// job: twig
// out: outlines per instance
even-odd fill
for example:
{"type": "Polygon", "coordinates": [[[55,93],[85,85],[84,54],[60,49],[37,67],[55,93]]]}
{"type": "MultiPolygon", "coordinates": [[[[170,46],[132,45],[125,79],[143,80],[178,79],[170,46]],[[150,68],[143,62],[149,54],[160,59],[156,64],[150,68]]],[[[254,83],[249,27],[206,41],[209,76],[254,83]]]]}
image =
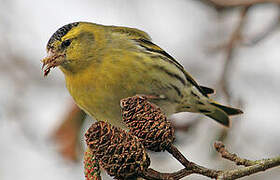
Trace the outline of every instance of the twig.
{"type": "Polygon", "coordinates": [[[185,169],[183,169],[179,171],[171,173],[161,173],[153,169],[149,168],[150,169],[146,169],[148,170],[144,172],[141,176],[146,179],[149,180],[175,180],[180,179],[184,177],[185,177],[191,173],[189,170],[185,169]]]}
{"type": "Polygon", "coordinates": [[[216,178],[220,172],[220,171],[215,170],[207,168],[204,167],[196,164],[187,160],[181,153],[174,145],[171,145],[167,150],[170,154],[180,162],[186,169],[191,171],[191,173],[195,173],[199,174],[212,178],[216,178]]]}
{"type": "Polygon", "coordinates": [[[168,152],[175,158],[184,166],[187,168],[188,168],[192,169],[190,167],[192,166],[191,162],[187,160],[184,156],[175,146],[171,144],[172,145],[168,148],[167,149],[168,152]]]}
{"type": "Polygon", "coordinates": [[[220,175],[216,178],[219,180],[231,180],[236,179],[260,172],[280,165],[280,156],[273,158],[259,161],[258,163],[252,166],[244,167],[244,168],[227,171],[225,171],[220,175]]]}
{"type": "Polygon", "coordinates": [[[220,180],[231,180],[236,179],[254,174],[280,165],[280,156],[273,158],[254,161],[249,160],[238,157],[235,153],[231,153],[227,150],[222,142],[215,142],[214,146],[221,155],[224,158],[234,162],[238,165],[242,165],[246,167],[230,170],[223,170],[223,171],[206,168],[189,161],[185,158],[175,146],[171,146],[167,151],[174,156],[179,162],[185,166],[185,169],[172,173],[161,173],[150,168],[145,171],[141,176],[146,179],[151,180],[177,180],[192,174],[199,174],[210,178],[214,178],[220,180]]]}
{"type": "Polygon", "coordinates": [[[227,170],[222,172],[217,178],[219,180],[231,180],[236,179],[260,172],[278,166],[280,166],[280,156],[273,158],[260,160],[254,161],[249,160],[238,157],[236,154],[231,153],[227,150],[222,142],[216,142],[214,145],[216,149],[221,155],[224,158],[234,162],[238,165],[240,165],[247,166],[242,168],[231,170],[227,170]]]}
{"type": "Polygon", "coordinates": [[[256,164],[256,162],[254,161],[249,160],[240,158],[235,154],[231,153],[226,149],[224,144],[221,142],[219,141],[214,143],[214,146],[217,152],[219,152],[223,158],[227,159],[236,163],[236,165],[251,166],[256,164]]]}

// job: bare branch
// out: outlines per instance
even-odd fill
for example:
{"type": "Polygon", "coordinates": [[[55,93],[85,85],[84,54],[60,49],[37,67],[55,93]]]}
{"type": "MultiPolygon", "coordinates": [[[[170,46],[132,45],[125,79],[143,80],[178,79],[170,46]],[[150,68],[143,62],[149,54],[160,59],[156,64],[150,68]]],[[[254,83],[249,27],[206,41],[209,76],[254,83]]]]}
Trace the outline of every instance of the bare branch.
{"type": "Polygon", "coordinates": [[[238,165],[249,166],[255,165],[256,163],[257,162],[245,159],[240,158],[235,154],[231,153],[226,149],[224,144],[221,142],[216,142],[215,141],[214,146],[217,152],[219,152],[223,158],[227,159],[234,162],[238,165]]]}
{"type": "Polygon", "coordinates": [[[216,142],[214,145],[216,149],[222,156],[222,157],[234,162],[238,165],[243,165],[248,167],[239,168],[234,170],[223,171],[217,178],[219,180],[231,180],[236,179],[260,172],[278,166],[280,166],[280,156],[273,158],[260,160],[254,161],[249,160],[238,157],[236,154],[231,153],[227,150],[222,142],[216,142]]]}
{"type": "Polygon", "coordinates": [[[199,174],[212,178],[216,178],[219,174],[222,171],[219,171],[207,168],[204,167],[196,164],[187,160],[177,148],[173,145],[171,145],[167,150],[170,154],[178,160],[182,165],[186,167],[187,170],[191,170],[190,171],[189,173],[192,174],[194,173],[199,174]]]}
{"type": "Polygon", "coordinates": [[[259,162],[255,165],[246,167],[239,169],[228,171],[223,172],[220,176],[217,177],[218,180],[231,180],[236,179],[260,172],[280,165],[280,156],[274,158],[258,161],[255,162],[259,162]]]}
{"type": "Polygon", "coordinates": [[[231,153],[227,150],[222,142],[216,142],[214,145],[216,149],[222,156],[224,158],[234,162],[238,165],[242,165],[247,167],[233,169],[235,170],[215,170],[203,167],[187,160],[179,151],[175,146],[171,146],[168,152],[172,154],[177,160],[183,164],[186,168],[176,172],[172,173],[161,173],[150,168],[145,171],[141,176],[146,179],[151,180],[157,180],[161,179],[163,180],[176,179],[180,179],[184,177],[188,176],[192,174],[199,174],[207,177],[216,179],[221,180],[232,180],[251,175],[280,165],[280,156],[273,158],[254,161],[249,160],[238,157],[235,153],[231,153]]]}
{"type": "Polygon", "coordinates": [[[167,180],[180,179],[190,174],[190,171],[186,169],[183,169],[179,171],[172,173],[161,173],[157,171],[150,168],[148,169],[146,169],[148,170],[144,172],[141,176],[146,179],[149,180],[167,180]]]}

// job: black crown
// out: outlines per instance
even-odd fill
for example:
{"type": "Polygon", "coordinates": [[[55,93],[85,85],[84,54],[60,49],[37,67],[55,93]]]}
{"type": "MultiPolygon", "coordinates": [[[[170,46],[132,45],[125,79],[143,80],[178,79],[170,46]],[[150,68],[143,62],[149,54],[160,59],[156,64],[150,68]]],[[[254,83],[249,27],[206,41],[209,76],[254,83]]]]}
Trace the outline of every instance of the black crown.
{"type": "Polygon", "coordinates": [[[73,27],[78,26],[79,22],[75,22],[73,23],[72,23],[65,25],[57,30],[51,37],[48,42],[47,45],[47,49],[48,51],[51,47],[51,45],[55,40],[59,40],[60,41],[62,37],[68,33],[73,27]]]}

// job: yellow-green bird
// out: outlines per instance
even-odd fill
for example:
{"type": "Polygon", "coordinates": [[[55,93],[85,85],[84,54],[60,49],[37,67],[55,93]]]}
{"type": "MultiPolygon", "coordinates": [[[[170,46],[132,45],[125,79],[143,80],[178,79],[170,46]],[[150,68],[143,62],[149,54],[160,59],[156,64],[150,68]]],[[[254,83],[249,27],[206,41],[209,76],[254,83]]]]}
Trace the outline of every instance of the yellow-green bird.
{"type": "Polygon", "coordinates": [[[76,22],[65,25],[60,28],[52,35],[47,44],[47,50],[48,56],[42,60],[45,76],[49,73],[51,68],[58,66],[65,75],[66,85],[72,97],[80,108],[97,120],[108,122],[113,125],[124,128],[125,126],[121,119],[120,104],[121,99],[139,94],[157,97],[150,100],[160,107],[167,116],[180,112],[190,112],[201,113],[209,117],[226,126],[230,125],[229,116],[242,113],[241,110],[221,105],[209,98],[208,95],[215,91],[210,88],[201,86],[185,71],[184,67],[166,52],[158,46],[152,42],[150,36],[146,33],[137,29],[125,27],[111,26],[107,26],[86,22],[76,22]]]}

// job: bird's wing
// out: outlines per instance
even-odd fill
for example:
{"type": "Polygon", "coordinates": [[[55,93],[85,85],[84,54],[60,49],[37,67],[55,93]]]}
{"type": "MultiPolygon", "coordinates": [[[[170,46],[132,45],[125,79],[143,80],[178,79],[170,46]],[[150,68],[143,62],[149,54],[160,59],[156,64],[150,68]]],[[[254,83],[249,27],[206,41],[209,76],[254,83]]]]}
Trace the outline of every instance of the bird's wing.
{"type": "Polygon", "coordinates": [[[114,26],[110,26],[110,28],[109,28],[111,32],[115,33],[124,34],[131,39],[144,39],[148,41],[151,41],[151,37],[145,32],[134,28],[122,27],[114,26]]]}
{"type": "Polygon", "coordinates": [[[201,86],[198,85],[198,84],[192,77],[189,73],[185,71],[184,67],[170,55],[158,46],[155,44],[151,42],[151,38],[146,32],[133,28],[122,27],[114,26],[110,26],[110,30],[113,32],[117,33],[124,34],[130,39],[136,41],[140,46],[144,48],[148,51],[155,53],[158,53],[167,58],[185,74],[186,79],[198,89],[204,96],[208,97],[208,94],[211,94],[215,91],[212,89],[207,87],[201,86]]]}
{"type": "Polygon", "coordinates": [[[148,51],[150,51],[154,53],[158,53],[168,58],[170,61],[171,62],[185,74],[186,79],[200,91],[204,96],[208,97],[208,94],[210,94],[214,92],[214,90],[210,88],[202,87],[204,86],[199,86],[198,84],[192,77],[189,73],[185,71],[184,67],[170,55],[158,46],[150,41],[150,39],[142,38],[136,38],[132,40],[134,40],[142,47],[146,49],[148,51]],[[206,90],[207,88],[207,92],[206,90]]]}

